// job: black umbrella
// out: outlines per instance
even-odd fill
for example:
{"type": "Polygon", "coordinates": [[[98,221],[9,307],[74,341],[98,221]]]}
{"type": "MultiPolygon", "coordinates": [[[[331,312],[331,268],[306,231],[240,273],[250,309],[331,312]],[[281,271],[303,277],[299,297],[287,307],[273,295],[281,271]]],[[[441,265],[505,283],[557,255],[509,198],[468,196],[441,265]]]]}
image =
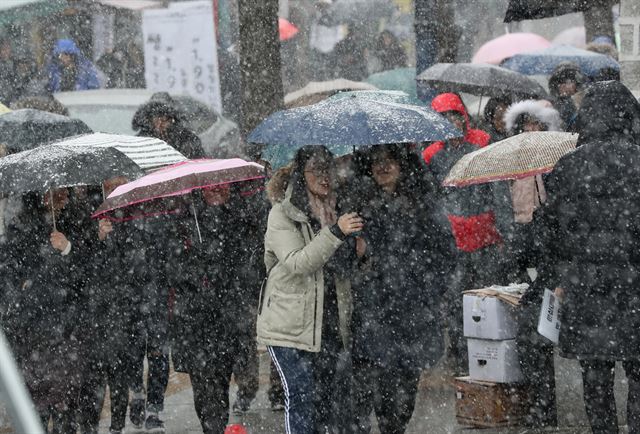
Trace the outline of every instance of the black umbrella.
{"type": "Polygon", "coordinates": [[[557,16],[577,12],[582,12],[591,8],[596,3],[602,3],[602,0],[510,0],[505,16],[504,21],[506,23],[531,19],[538,19],[557,16]]]}
{"type": "Polygon", "coordinates": [[[10,155],[0,159],[0,192],[8,194],[18,194],[33,191],[44,192],[54,187],[67,187],[79,185],[100,185],[104,180],[118,176],[124,176],[131,179],[140,177],[143,173],[139,167],[123,153],[114,148],[106,148],[54,145],[47,145],[10,155]]]}
{"type": "Polygon", "coordinates": [[[17,152],[26,150],[64,138],[81,134],[93,133],[85,123],[80,120],[48,112],[32,109],[21,109],[0,115],[0,143],[5,145],[12,151],[17,152]]]}
{"type": "Polygon", "coordinates": [[[418,76],[417,80],[424,83],[440,92],[461,92],[483,96],[493,96],[513,95],[523,97],[545,98],[547,93],[542,86],[530,78],[519,73],[495,66],[486,64],[456,63],[438,63],[427,69],[418,76]]]}

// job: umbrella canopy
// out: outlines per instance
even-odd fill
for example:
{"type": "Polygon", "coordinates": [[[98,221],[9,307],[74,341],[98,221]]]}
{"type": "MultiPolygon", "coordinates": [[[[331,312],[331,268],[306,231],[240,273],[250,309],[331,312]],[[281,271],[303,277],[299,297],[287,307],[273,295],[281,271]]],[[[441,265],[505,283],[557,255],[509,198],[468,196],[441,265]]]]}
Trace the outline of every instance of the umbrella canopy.
{"type": "Polygon", "coordinates": [[[586,30],[584,26],[576,26],[564,30],[557,34],[552,41],[552,44],[557,45],[568,45],[583,49],[587,46],[586,35],[586,30]]]}
{"type": "Polygon", "coordinates": [[[377,101],[421,106],[423,107],[428,105],[425,102],[418,99],[410,97],[406,92],[390,90],[363,90],[359,91],[354,91],[340,92],[330,97],[329,99],[358,98],[364,98],[377,101]]]}
{"type": "Polygon", "coordinates": [[[185,156],[162,140],[154,138],[100,133],[94,133],[92,134],[78,136],[57,142],[56,145],[61,145],[71,147],[82,147],[115,148],[127,156],[141,169],[148,170],[177,163],[188,159],[185,156]]]}
{"type": "Polygon", "coordinates": [[[489,96],[498,96],[513,94],[524,97],[532,97],[537,98],[546,97],[547,93],[542,86],[535,81],[521,74],[496,66],[485,64],[457,63],[438,63],[427,69],[417,77],[417,81],[422,81],[439,92],[461,92],[478,95],[489,96]]]}
{"type": "Polygon", "coordinates": [[[509,33],[496,38],[482,45],[473,57],[472,63],[485,63],[497,65],[501,63],[504,59],[511,57],[517,54],[529,52],[548,48],[551,44],[548,40],[539,35],[532,33],[509,33]]]}
{"type": "Polygon", "coordinates": [[[366,82],[373,85],[377,88],[383,90],[398,90],[407,93],[410,97],[417,99],[417,94],[415,78],[416,78],[416,72],[415,68],[398,68],[392,70],[384,71],[370,75],[366,80],[366,82]]]}
{"type": "Polygon", "coordinates": [[[45,191],[52,187],[67,187],[79,185],[98,185],[107,179],[119,176],[125,176],[129,178],[135,178],[142,175],[140,168],[131,160],[115,148],[104,148],[55,145],[45,145],[37,148],[10,155],[0,159],[0,192],[8,194],[17,194],[32,191],[45,191]]]}
{"type": "Polygon", "coordinates": [[[313,105],[276,112],[263,121],[248,137],[249,142],[261,144],[276,144],[286,146],[324,145],[332,149],[339,149],[391,143],[414,143],[447,139],[460,136],[460,132],[442,116],[429,108],[353,97],[347,98],[326,100],[313,105]]]}
{"type": "Polygon", "coordinates": [[[255,143],[267,144],[261,156],[275,168],[288,163],[299,148],[306,145],[326,145],[336,157],[351,154],[356,147],[395,143],[416,143],[441,140],[458,137],[462,134],[442,116],[430,108],[404,104],[355,96],[330,98],[315,105],[276,112],[260,124],[249,136],[248,141],[255,143]]]}
{"type": "Polygon", "coordinates": [[[207,159],[195,160],[190,160],[173,165],[147,175],[129,183],[122,185],[115,189],[93,215],[94,218],[108,218],[114,220],[122,220],[143,217],[149,213],[143,208],[151,202],[187,194],[195,190],[208,187],[263,180],[265,176],[263,166],[240,159],[216,160],[207,159]]]}
{"type": "Polygon", "coordinates": [[[539,174],[550,172],[561,157],[576,148],[578,135],[564,132],[527,132],[506,139],[465,155],[454,165],[445,179],[442,185],[460,187],[470,185],[504,180],[519,179],[539,174]]]}
{"type": "Polygon", "coordinates": [[[618,71],[620,68],[619,64],[609,56],[565,45],[557,45],[543,50],[515,55],[504,62],[502,67],[528,75],[547,75],[551,74],[556,66],[562,62],[572,62],[578,65],[583,73],[590,77],[594,77],[602,68],[611,68],[618,71]]]}
{"type": "Polygon", "coordinates": [[[294,37],[299,31],[298,27],[293,24],[284,18],[280,17],[278,20],[279,28],[279,37],[280,41],[285,41],[290,39],[294,37]]]}
{"type": "Polygon", "coordinates": [[[342,91],[365,90],[376,90],[377,88],[371,84],[338,78],[334,80],[319,82],[310,82],[302,88],[293,92],[287,94],[284,99],[285,105],[289,108],[300,107],[317,103],[325,99],[330,96],[342,91]]]}
{"type": "Polygon", "coordinates": [[[21,109],[0,115],[0,141],[13,151],[21,151],[31,149],[43,144],[49,143],[63,138],[93,132],[83,121],[52,113],[33,109],[21,109]]]}
{"type": "Polygon", "coordinates": [[[508,6],[505,16],[504,21],[506,23],[517,21],[546,18],[577,12],[581,12],[589,9],[594,3],[588,0],[565,0],[561,1],[555,0],[510,0],[508,6]]]}
{"type": "Polygon", "coordinates": [[[3,0],[0,4],[0,25],[15,25],[32,21],[39,17],[41,17],[54,14],[63,10],[68,6],[66,2],[62,0],[3,0]]]}

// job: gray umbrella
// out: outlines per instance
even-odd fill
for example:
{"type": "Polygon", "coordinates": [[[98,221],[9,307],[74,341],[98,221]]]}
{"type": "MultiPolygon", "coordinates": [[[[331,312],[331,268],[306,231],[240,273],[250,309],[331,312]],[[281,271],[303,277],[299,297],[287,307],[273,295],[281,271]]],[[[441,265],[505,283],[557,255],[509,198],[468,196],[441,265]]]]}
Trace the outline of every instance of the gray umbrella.
{"type": "Polygon", "coordinates": [[[546,98],[547,93],[542,86],[530,78],[518,73],[496,66],[485,64],[457,63],[437,63],[417,76],[417,80],[431,87],[440,92],[461,92],[483,96],[493,96],[513,95],[523,97],[546,98]]]}
{"type": "Polygon", "coordinates": [[[21,109],[0,115],[0,142],[8,147],[13,151],[21,151],[31,149],[43,144],[49,143],[60,139],[81,134],[91,133],[93,131],[81,120],[48,112],[32,109],[21,109]]]}
{"type": "Polygon", "coordinates": [[[18,194],[33,191],[44,192],[53,187],[67,187],[79,185],[100,185],[104,180],[118,176],[124,176],[131,179],[139,177],[143,174],[141,170],[134,162],[121,152],[114,148],[106,148],[54,145],[46,145],[37,148],[10,155],[0,159],[0,192],[8,194],[18,194]]]}

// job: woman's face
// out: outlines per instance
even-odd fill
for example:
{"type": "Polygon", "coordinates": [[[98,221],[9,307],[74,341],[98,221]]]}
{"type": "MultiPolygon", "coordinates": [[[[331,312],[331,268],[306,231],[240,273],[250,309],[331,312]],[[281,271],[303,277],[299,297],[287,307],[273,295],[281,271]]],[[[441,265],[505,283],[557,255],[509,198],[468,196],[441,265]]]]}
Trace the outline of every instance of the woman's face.
{"type": "Polygon", "coordinates": [[[392,157],[388,152],[382,152],[374,157],[371,168],[373,177],[377,184],[383,189],[390,192],[395,191],[400,175],[400,163],[392,157]]]}
{"type": "Polygon", "coordinates": [[[230,196],[230,189],[228,185],[223,186],[216,186],[208,188],[203,189],[202,193],[205,203],[209,206],[217,206],[224,205],[229,200],[230,196]]]}
{"type": "Polygon", "coordinates": [[[536,120],[529,120],[524,124],[523,128],[523,132],[531,132],[542,131],[546,131],[546,128],[544,124],[536,120]]]}
{"type": "Polygon", "coordinates": [[[307,162],[304,169],[305,182],[308,190],[317,197],[326,197],[331,193],[333,180],[335,171],[330,162],[318,157],[312,157],[307,162]]]}

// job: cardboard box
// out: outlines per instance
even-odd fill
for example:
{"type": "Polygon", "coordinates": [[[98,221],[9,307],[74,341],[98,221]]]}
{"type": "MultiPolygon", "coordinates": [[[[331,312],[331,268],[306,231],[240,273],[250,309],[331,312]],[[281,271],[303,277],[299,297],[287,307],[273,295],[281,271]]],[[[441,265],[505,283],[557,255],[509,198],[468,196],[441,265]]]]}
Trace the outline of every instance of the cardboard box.
{"type": "Polygon", "coordinates": [[[489,427],[501,427],[518,425],[522,421],[528,410],[526,386],[519,384],[502,384],[473,380],[468,377],[460,377],[455,379],[456,399],[456,417],[459,424],[467,426],[488,428],[489,427]]]}
{"type": "Polygon", "coordinates": [[[515,340],[506,340],[500,341],[468,338],[467,342],[468,346],[469,375],[473,380],[477,380],[501,383],[515,383],[523,380],[522,374],[520,368],[516,344],[515,340]]]}
{"type": "Polygon", "coordinates": [[[517,307],[496,297],[473,294],[468,293],[463,296],[463,329],[465,337],[474,338],[498,340],[515,339],[517,332],[517,307]]]}

